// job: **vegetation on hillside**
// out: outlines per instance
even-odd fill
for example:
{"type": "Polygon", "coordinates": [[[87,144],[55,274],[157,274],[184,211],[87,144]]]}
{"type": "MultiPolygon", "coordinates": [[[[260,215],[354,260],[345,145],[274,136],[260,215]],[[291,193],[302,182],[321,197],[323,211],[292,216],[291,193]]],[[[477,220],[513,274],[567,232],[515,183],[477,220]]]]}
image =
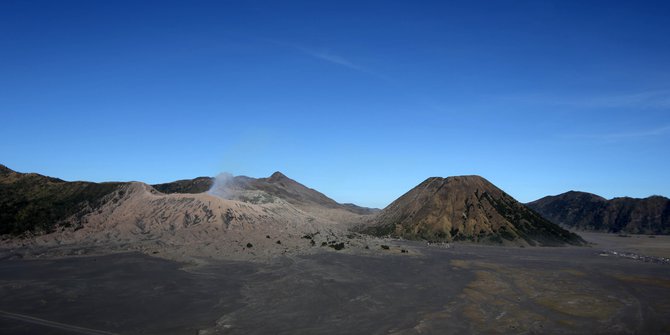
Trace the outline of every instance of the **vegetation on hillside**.
{"type": "Polygon", "coordinates": [[[69,182],[36,174],[20,174],[4,168],[0,175],[0,235],[4,234],[19,235],[26,233],[40,234],[52,232],[59,225],[69,226],[68,219],[74,216],[80,217],[99,206],[107,195],[117,190],[124,183],[107,183],[69,182]]]}

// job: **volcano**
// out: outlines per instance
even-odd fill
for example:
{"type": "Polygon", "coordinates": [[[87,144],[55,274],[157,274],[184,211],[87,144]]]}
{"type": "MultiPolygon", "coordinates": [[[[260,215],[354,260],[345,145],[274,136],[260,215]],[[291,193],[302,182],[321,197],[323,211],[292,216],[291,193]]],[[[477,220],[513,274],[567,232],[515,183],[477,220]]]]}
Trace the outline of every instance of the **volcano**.
{"type": "Polygon", "coordinates": [[[430,177],[382,210],[369,227],[363,229],[364,232],[379,236],[389,236],[410,239],[423,239],[431,241],[448,241],[467,240],[477,242],[504,243],[540,245],[582,244],[583,240],[578,236],[545,219],[535,212],[522,204],[487,180],[479,176],[457,176],[448,178],[430,177]]]}

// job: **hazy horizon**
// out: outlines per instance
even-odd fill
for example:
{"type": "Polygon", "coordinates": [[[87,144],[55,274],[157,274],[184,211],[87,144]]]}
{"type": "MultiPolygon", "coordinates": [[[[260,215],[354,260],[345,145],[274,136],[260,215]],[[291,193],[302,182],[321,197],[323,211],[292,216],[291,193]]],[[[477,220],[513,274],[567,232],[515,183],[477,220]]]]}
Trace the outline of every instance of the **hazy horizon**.
{"type": "Polygon", "coordinates": [[[670,90],[670,5],[666,2],[528,1],[497,3],[474,1],[417,4],[413,2],[219,2],[179,2],[3,1],[0,5],[0,113],[0,163],[20,172],[35,172],[68,180],[111,181],[137,180],[153,184],[227,173],[264,178],[277,171],[340,202],[382,208],[428,177],[479,174],[523,203],[570,190],[594,193],[607,198],[626,196],[642,198],[653,195],[669,196],[670,90]]]}

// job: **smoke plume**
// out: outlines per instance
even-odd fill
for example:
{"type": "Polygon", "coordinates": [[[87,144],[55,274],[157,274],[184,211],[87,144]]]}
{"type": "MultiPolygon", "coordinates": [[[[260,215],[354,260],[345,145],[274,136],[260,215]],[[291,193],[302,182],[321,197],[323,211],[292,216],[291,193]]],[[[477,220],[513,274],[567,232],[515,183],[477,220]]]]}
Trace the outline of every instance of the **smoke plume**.
{"type": "Polygon", "coordinates": [[[232,189],[234,177],[231,173],[223,172],[216,176],[213,184],[208,193],[215,196],[225,199],[232,199],[233,193],[232,189]]]}

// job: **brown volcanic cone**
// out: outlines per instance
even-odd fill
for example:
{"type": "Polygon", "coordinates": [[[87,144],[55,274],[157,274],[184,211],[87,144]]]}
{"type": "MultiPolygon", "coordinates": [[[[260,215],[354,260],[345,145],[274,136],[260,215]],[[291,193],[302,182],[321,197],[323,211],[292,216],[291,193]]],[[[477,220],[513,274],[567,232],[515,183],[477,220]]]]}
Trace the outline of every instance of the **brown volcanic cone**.
{"type": "Polygon", "coordinates": [[[583,240],[578,236],[544,219],[533,211],[523,205],[482,177],[476,176],[460,176],[445,178],[433,177],[426,180],[402,196],[387,207],[379,214],[373,227],[368,228],[364,231],[375,235],[388,235],[410,239],[441,240],[445,241],[460,240],[485,241],[501,243],[505,240],[523,244],[538,245],[582,244],[583,240]]]}

